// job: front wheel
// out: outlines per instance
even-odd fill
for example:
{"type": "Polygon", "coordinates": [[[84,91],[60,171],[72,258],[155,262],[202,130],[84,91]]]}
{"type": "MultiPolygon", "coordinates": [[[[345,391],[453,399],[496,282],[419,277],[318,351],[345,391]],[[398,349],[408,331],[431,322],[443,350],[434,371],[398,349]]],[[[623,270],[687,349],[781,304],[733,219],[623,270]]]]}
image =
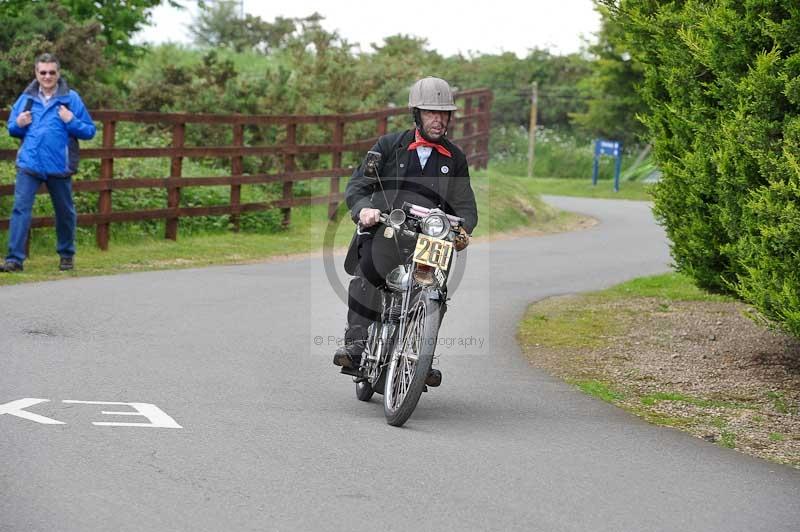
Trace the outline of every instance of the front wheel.
{"type": "Polygon", "coordinates": [[[408,312],[405,333],[397,343],[389,365],[384,394],[384,411],[387,423],[393,426],[402,426],[412,414],[425,387],[425,381],[431,368],[438,334],[440,302],[428,298],[423,291],[418,296],[408,312]]]}

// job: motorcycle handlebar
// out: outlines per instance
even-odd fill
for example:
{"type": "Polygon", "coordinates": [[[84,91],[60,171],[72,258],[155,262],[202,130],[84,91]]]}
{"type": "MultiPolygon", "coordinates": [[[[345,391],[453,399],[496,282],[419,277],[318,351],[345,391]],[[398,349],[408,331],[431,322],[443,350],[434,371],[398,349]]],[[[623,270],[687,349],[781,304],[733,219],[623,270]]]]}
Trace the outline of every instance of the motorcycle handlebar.
{"type": "MultiPolygon", "coordinates": [[[[459,217],[442,212],[438,209],[432,209],[405,202],[403,208],[408,210],[409,213],[419,218],[424,218],[436,212],[444,214],[451,224],[451,230],[456,230],[464,222],[464,218],[459,217]]],[[[379,217],[379,222],[391,227],[392,225],[389,220],[389,216],[382,212],[379,217]]],[[[357,226],[357,234],[362,235],[367,234],[362,224],[358,221],[357,226]]],[[[401,230],[408,236],[413,236],[416,234],[407,230],[401,230]]]]}
{"type": "Polygon", "coordinates": [[[440,209],[432,209],[409,203],[404,203],[404,207],[408,209],[410,213],[418,217],[422,218],[430,215],[437,211],[445,215],[453,226],[458,227],[465,221],[464,218],[459,217],[442,212],[440,209]]]}

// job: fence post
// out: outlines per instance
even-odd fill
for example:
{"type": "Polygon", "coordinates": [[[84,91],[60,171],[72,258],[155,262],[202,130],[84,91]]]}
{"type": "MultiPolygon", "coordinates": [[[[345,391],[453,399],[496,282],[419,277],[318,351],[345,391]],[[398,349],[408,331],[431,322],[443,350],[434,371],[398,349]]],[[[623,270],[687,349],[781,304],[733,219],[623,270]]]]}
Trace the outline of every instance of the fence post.
{"type": "MultiPolygon", "coordinates": [[[[230,200],[232,212],[230,219],[232,226],[234,232],[239,232],[240,228],[240,222],[239,209],[241,198],[241,184],[231,184],[230,196],[230,200]]],[[[233,146],[241,148],[244,144],[244,126],[241,124],[235,124],[233,127],[233,146]]],[[[231,172],[233,176],[240,176],[243,172],[243,158],[240,154],[231,158],[231,172]]]]}
{"type": "MultiPolygon", "coordinates": [[[[171,160],[170,183],[168,187],[168,208],[174,210],[175,215],[166,220],[165,235],[166,239],[176,240],[177,236],[179,217],[177,213],[180,203],[180,187],[172,180],[181,178],[182,174],[182,156],[174,155],[171,160]]],[[[185,136],[185,124],[181,123],[173,125],[173,132],[172,147],[176,153],[184,146],[185,136]]]]}
{"type": "MultiPolygon", "coordinates": [[[[286,145],[293,148],[296,143],[297,123],[289,123],[286,127],[286,145]]],[[[288,173],[295,171],[295,157],[294,153],[286,153],[284,157],[284,171],[288,173]]],[[[292,197],[293,181],[284,181],[283,186],[283,199],[291,201],[292,197]]],[[[291,224],[291,207],[282,208],[283,216],[282,226],[287,227],[291,224]]]]}
{"type": "Polygon", "coordinates": [[[490,121],[490,116],[488,115],[491,105],[492,93],[488,91],[479,97],[479,110],[482,114],[479,120],[479,130],[481,134],[481,137],[478,144],[481,154],[481,160],[479,165],[476,165],[477,168],[485,168],[488,164],[488,152],[490,121]]]}
{"type": "MultiPolygon", "coordinates": [[[[101,215],[109,215],[112,211],[112,194],[111,181],[113,178],[113,157],[109,156],[101,159],[100,178],[103,186],[98,195],[98,213],[101,215]]],[[[96,242],[98,247],[102,250],[108,250],[110,233],[110,222],[106,221],[96,225],[96,242]]],[[[116,122],[112,120],[108,120],[103,123],[103,131],[102,146],[106,149],[113,149],[115,142],[115,134],[116,122]]]]}
{"type": "Polygon", "coordinates": [[[527,177],[531,178],[533,176],[535,160],[535,147],[536,131],[538,107],[538,84],[535,80],[532,84],[531,107],[530,113],[529,138],[528,160],[527,177]]]}
{"type": "MultiPolygon", "coordinates": [[[[465,138],[472,135],[474,131],[474,118],[470,117],[473,109],[473,99],[470,95],[465,98],[464,110],[463,112],[465,117],[464,121],[463,134],[465,138]]],[[[469,161],[475,150],[474,149],[475,143],[470,140],[465,140],[462,147],[469,161]]]]}
{"type": "Polygon", "coordinates": [[[378,136],[382,136],[386,134],[388,130],[388,116],[385,116],[378,119],[377,124],[377,132],[378,136]]]}
{"type": "MultiPolygon", "coordinates": [[[[345,122],[338,120],[335,124],[333,138],[334,148],[332,160],[332,165],[333,169],[340,169],[342,165],[342,145],[344,141],[344,132],[345,122]]],[[[330,201],[328,209],[328,215],[329,219],[334,219],[338,205],[338,196],[340,188],[340,177],[335,176],[330,179],[330,201]]]]}

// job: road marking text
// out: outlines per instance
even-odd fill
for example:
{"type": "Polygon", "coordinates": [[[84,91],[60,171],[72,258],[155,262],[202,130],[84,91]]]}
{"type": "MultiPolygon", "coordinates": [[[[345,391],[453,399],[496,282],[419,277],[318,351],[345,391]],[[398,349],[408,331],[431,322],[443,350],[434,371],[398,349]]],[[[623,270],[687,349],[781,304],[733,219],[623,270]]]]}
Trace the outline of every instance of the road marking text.
{"type": "MultiPolygon", "coordinates": [[[[115,426],[161,428],[182,428],[175,420],[154,404],[135,402],[111,402],[97,401],[63,400],[62,403],[71,404],[98,405],[126,406],[132,408],[132,411],[109,411],[101,410],[101,415],[118,416],[138,416],[146,418],[150,423],[138,422],[100,421],[91,422],[96,426],[115,426]]],[[[27,409],[38,404],[51,401],[49,399],[29,398],[23,398],[0,405],[0,416],[6,414],[42,424],[49,425],[63,425],[67,423],[28,411],[27,409]]]]}

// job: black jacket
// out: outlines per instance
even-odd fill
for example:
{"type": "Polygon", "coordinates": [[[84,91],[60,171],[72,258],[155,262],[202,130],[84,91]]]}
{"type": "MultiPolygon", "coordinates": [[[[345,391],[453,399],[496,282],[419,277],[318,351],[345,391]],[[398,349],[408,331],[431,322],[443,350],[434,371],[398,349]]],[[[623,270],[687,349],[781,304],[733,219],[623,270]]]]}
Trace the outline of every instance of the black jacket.
{"type": "MultiPolygon", "coordinates": [[[[377,169],[385,188],[386,199],[379,186],[377,179],[365,176],[363,164],[355,170],[345,190],[345,199],[353,221],[357,222],[360,211],[364,208],[375,208],[385,212],[391,209],[386,200],[391,203],[397,192],[397,182],[404,179],[408,170],[413,152],[408,150],[408,146],[414,141],[414,129],[403,132],[383,135],[371,149],[382,154],[381,162],[377,169]]],[[[447,213],[465,218],[464,227],[468,233],[472,233],[478,222],[477,208],[473,191],[470,184],[469,170],[466,157],[460,149],[445,138],[442,143],[453,156],[449,157],[433,152],[437,163],[439,207],[447,213]]],[[[358,262],[356,240],[354,235],[345,262],[345,270],[352,275],[358,262]]]]}

